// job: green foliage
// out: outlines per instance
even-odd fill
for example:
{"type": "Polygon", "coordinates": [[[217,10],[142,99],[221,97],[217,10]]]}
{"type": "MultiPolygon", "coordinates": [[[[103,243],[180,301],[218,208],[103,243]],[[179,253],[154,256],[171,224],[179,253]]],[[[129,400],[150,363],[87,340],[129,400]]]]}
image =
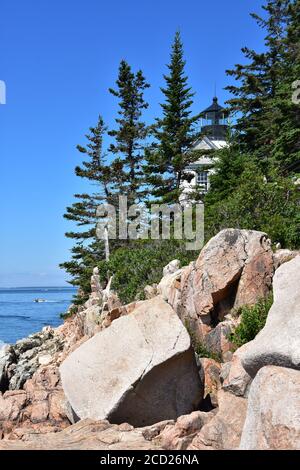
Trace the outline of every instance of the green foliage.
{"type": "Polygon", "coordinates": [[[263,7],[264,15],[251,14],[257,23],[266,32],[264,52],[259,53],[246,47],[242,49],[246,60],[246,64],[237,64],[234,69],[227,72],[230,76],[234,77],[237,83],[226,88],[233,96],[228,102],[232,112],[238,113],[235,136],[242,152],[251,155],[266,175],[273,166],[282,170],[300,158],[300,107],[292,102],[292,83],[300,78],[300,55],[299,40],[300,28],[299,24],[300,12],[300,0],[268,0],[263,7]]]}
{"type": "Polygon", "coordinates": [[[189,151],[192,145],[200,134],[194,130],[194,125],[200,116],[191,116],[192,112],[191,110],[194,94],[188,84],[188,78],[185,73],[185,64],[183,46],[179,32],[177,32],[172,47],[171,60],[168,66],[169,71],[169,75],[164,75],[165,85],[161,90],[166,100],[161,104],[162,112],[162,117],[157,119],[156,123],[153,127],[153,132],[155,139],[155,144],[146,150],[146,157],[147,163],[144,169],[147,176],[147,180],[152,190],[152,196],[160,201],[168,203],[177,203],[180,193],[180,186],[183,180],[188,178],[186,171],[188,164],[198,158],[196,154],[189,151]]]}
{"type": "MultiPolygon", "coordinates": [[[[239,179],[236,186],[228,197],[221,201],[221,199],[211,203],[212,196],[207,198],[205,219],[206,223],[206,238],[213,236],[221,230],[230,227],[234,228],[258,230],[265,232],[269,235],[274,243],[280,242],[283,247],[296,248],[300,246],[300,218],[299,203],[300,197],[299,190],[292,179],[283,177],[274,172],[267,181],[264,176],[254,164],[248,164],[239,179]]],[[[217,193],[215,200],[219,197],[217,193]]]]}
{"type": "Polygon", "coordinates": [[[145,140],[149,133],[149,128],[141,119],[144,110],[148,108],[148,104],[144,98],[144,91],[151,86],[146,81],[141,70],[136,73],[133,73],[130,66],[126,61],[122,60],[119,67],[118,78],[116,82],[116,89],[109,90],[112,95],[119,99],[119,107],[118,116],[115,120],[117,128],[109,131],[109,135],[114,137],[114,141],[109,148],[109,152],[112,153],[114,159],[111,163],[111,181],[115,190],[119,193],[127,196],[131,204],[135,203],[141,200],[144,194],[143,188],[144,182],[144,176],[142,170],[142,163],[144,156],[143,148],[145,145],[145,140]]]}
{"type": "Polygon", "coordinates": [[[130,242],[127,247],[119,248],[112,253],[108,263],[104,261],[99,263],[99,269],[102,280],[107,280],[109,276],[114,275],[112,286],[124,303],[128,303],[136,299],[143,299],[144,295],[143,290],[146,285],[157,284],[161,279],[164,266],[174,259],[179,259],[182,265],[187,265],[191,261],[195,259],[198,253],[191,251],[187,251],[184,242],[171,240],[161,241],[147,241],[140,240],[130,242]]]}
{"type": "Polygon", "coordinates": [[[194,350],[196,354],[197,354],[199,358],[207,358],[215,360],[217,362],[221,363],[222,361],[221,355],[206,348],[204,344],[198,341],[192,341],[194,350]]]}
{"type": "Polygon", "coordinates": [[[69,308],[67,312],[63,313],[60,314],[60,318],[64,319],[62,320],[67,320],[69,318],[73,317],[77,312],[77,307],[75,306],[73,306],[69,308]]]}
{"type": "Polygon", "coordinates": [[[242,153],[238,144],[233,139],[228,146],[219,151],[215,152],[214,161],[214,171],[210,177],[210,190],[206,197],[206,204],[211,205],[219,201],[223,201],[232,194],[232,191],[238,187],[241,176],[249,159],[246,155],[242,153]]]}
{"type": "Polygon", "coordinates": [[[104,247],[102,241],[97,240],[95,231],[96,221],[96,210],[98,205],[106,199],[109,193],[109,167],[106,165],[103,153],[103,139],[106,129],[103,119],[100,115],[96,126],[89,129],[89,133],[86,135],[87,143],[85,147],[78,145],[77,150],[86,158],[75,169],[75,174],[79,177],[89,181],[96,185],[96,192],[92,192],[83,194],[75,194],[75,201],[71,206],[67,207],[64,217],[68,220],[76,224],[76,230],[65,233],[66,237],[74,240],[74,244],[71,250],[71,259],[59,265],[66,271],[71,277],[70,282],[72,285],[80,287],[81,296],[76,295],[72,302],[79,305],[87,300],[88,295],[90,291],[90,276],[93,268],[99,260],[103,258],[104,247]]]}
{"type": "Polygon", "coordinates": [[[252,306],[244,306],[239,309],[236,313],[236,315],[241,316],[241,322],[238,326],[235,331],[230,337],[231,342],[238,348],[247,343],[253,340],[265,325],[269,311],[273,303],[273,296],[271,295],[266,299],[261,299],[256,305],[252,306]]]}

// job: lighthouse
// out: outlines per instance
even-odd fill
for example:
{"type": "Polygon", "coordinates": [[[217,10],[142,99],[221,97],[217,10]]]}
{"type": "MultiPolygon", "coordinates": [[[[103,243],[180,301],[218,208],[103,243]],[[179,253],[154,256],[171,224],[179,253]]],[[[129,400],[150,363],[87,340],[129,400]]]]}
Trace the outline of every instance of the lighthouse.
{"type": "Polygon", "coordinates": [[[214,162],[211,155],[213,151],[220,150],[228,145],[229,123],[230,124],[228,111],[218,103],[218,98],[214,97],[211,105],[200,113],[201,136],[194,144],[190,151],[200,151],[204,153],[199,159],[188,166],[186,170],[193,178],[186,181],[182,184],[183,190],[180,199],[182,203],[189,199],[189,194],[197,188],[203,195],[209,190],[210,182],[210,175],[214,172],[213,168],[214,162]]]}

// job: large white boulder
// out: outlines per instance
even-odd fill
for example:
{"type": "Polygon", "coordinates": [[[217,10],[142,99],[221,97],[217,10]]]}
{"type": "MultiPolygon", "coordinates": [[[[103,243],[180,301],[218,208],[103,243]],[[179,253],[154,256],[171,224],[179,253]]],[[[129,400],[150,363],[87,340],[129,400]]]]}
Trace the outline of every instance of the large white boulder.
{"type": "Polygon", "coordinates": [[[115,320],[110,327],[97,334],[74,351],[62,364],[60,370],[63,388],[73,410],[80,419],[89,418],[97,420],[106,419],[113,423],[127,422],[135,426],[142,426],[168,419],[175,419],[181,415],[190,413],[197,408],[203,396],[203,389],[188,333],[170,305],[165,302],[162,296],[141,303],[130,315],[115,320]]]}
{"type": "Polygon", "coordinates": [[[275,273],[273,286],[274,292],[274,303],[270,310],[265,327],[261,331],[254,340],[250,344],[242,359],[243,367],[253,378],[259,369],[267,365],[274,365],[296,369],[300,369],[300,256],[297,257],[281,266],[275,273]]]}
{"type": "Polygon", "coordinates": [[[300,450],[300,372],[290,369],[272,366],[268,366],[261,369],[255,378],[251,386],[249,396],[247,414],[240,445],[240,449],[247,450],[300,450]]]}

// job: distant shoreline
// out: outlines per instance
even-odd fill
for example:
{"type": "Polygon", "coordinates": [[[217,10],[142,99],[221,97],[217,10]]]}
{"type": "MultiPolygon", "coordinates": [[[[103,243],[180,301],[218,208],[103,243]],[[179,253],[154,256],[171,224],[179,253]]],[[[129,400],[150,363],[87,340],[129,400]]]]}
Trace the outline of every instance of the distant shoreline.
{"type": "Polygon", "coordinates": [[[13,290],[18,289],[22,290],[31,289],[65,289],[76,290],[77,288],[78,287],[68,286],[19,286],[21,287],[15,286],[11,287],[11,286],[9,287],[0,287],[0,290],[13,290]]]}

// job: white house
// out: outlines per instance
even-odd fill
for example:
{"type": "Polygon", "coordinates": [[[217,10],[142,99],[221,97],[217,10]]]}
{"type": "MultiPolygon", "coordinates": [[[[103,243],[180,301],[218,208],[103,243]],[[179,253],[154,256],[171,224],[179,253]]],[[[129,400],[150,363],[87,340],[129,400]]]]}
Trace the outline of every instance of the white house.
{"type": "Polygon", "coordinates": [[[210,183],[210,176],[213,172],[213,165],[214,163],[210,155],[211,151],[220,149],[225,147],[228,145],[227,138],[229,127],[229,118],[228,113],[223,107],[218,104],[218,98],[214,96],[212,105],[200,113],[202,137],[196,142],[191,150],[208,151],[206,156],[205,154],[192,164],[190,164],[187,168],[189,175],[194,175],[194,178],[190,181],[184,181],[182,185],[183,191],[179,202],[183,203],[189,199],[189,194],[194,191],[195,187],[201,188],[204,194],[208,191],[210,183]]]}

